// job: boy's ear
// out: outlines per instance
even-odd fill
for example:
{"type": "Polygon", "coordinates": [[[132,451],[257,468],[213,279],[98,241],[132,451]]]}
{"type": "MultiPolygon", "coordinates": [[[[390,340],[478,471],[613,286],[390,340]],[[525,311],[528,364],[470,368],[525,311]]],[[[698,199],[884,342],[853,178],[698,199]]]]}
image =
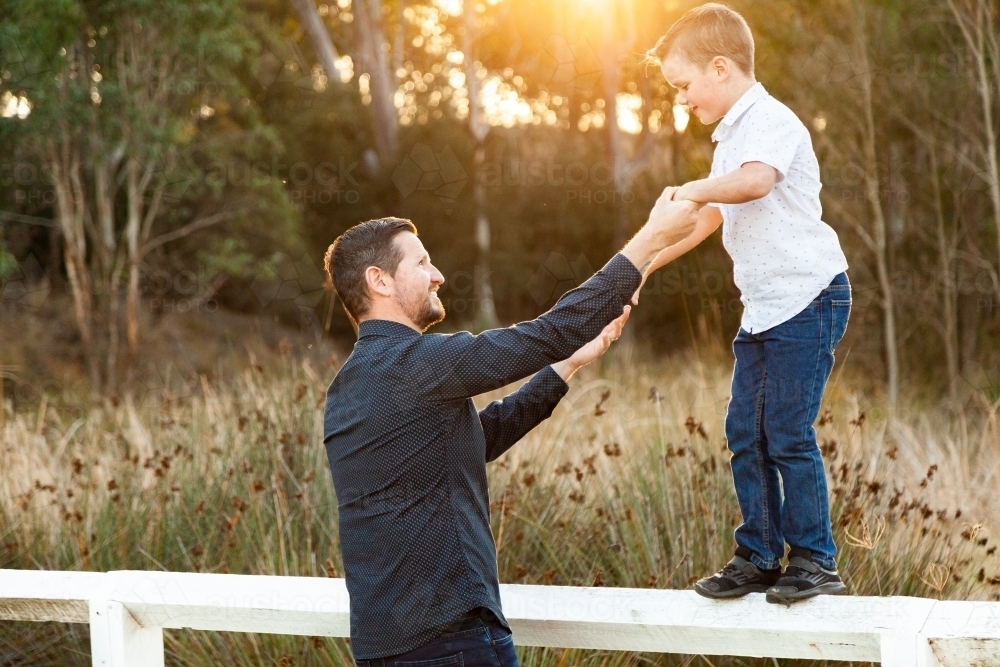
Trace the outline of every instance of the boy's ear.
{"type": "Polygon", "coordinates": [[[731,68],[731,64],[728,59],[723,56],[715,56],[709,64],[710,71],[721,81],[725,81],[728,77],[731,68]]]}

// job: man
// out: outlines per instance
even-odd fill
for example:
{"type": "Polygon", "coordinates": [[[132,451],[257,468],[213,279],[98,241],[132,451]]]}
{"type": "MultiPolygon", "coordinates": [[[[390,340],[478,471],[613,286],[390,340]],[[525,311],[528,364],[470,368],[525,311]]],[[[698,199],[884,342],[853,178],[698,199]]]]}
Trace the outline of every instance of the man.
{"type": "Polygon", "coordinates": [[[423,667],[518,667],[512,636],[500,605],[495,548],[490,528],[486,462],[495,459],[548,416],[568,389],[566,381],[581,366],[601,355],[619,334],[629,312],[628,302],[657,253],[692,232],[700,204],[669,201],[669,195],[659,198],[646,225],[600,272],[562,297],[552,309],[535,320],[481,333],[423,334],[428,327],[444,319],[444,309],[436,293],[443,281],[408,220],[388,218],[357,224],[333,242],[324,263],[347,313],[358,325],[358,342],[328,389],[323,434],[339,504],[340,539],[351,606],[351,647],[358,667],[403,667],[416,662],[423,667]],[[533,375],[516,393],[477,412],[472,397],[533,375]]]}

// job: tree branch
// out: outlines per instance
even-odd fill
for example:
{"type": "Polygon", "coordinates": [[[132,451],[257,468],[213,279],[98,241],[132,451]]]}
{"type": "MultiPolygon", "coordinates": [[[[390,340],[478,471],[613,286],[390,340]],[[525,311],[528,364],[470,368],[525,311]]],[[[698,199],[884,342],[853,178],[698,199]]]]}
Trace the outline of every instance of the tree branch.
{"type": "Polygon", "coordinates": [[[154,248],[158,247],[169,242],[183,238],[195,232],[205,228],[233,218],[247,209],[244,208],[221,212],[202,218],[197,219],[178,229],[165,233],[153,238],[143,246],[143,254],[147,253],[154,248]]]}

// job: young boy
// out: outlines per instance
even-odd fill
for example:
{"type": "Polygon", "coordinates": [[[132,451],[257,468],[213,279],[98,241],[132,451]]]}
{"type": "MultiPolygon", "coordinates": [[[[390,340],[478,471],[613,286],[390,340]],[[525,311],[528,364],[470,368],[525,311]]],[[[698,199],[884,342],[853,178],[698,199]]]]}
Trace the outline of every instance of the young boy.
{"type": "Polygon", "coordinates": [[[647,54],[677,91],[677,99],[705,124],[721,121],[711,137],[717,142],[710,177],[673,188],[673,198],[706,203],[693,235],[661,252],[649,271],[657,269],[691,249],[721,225],[724,245],[734,261],[734,279],[745,307],[740,328],[734,342],[735,364],[725,430],[743,523],[735,530],[736,556],[720,571],[695,583],[695,591],[709,598],[731,598],[764,591],[768,602],[787,604],[819,594],[842,594],[847,591],[837,571],[825,472],[813,426],[834,361],[834,350],[846,330],[852,300],[846,261],[835,231],[821,220],[819,168],[808,131],[791,110],[768,94],[754,76],[754,40],[743,16],[725,6],[713,3],[694,8],[677,21],[647,54]],[[790,548],[787,568],[780,570],[786,542],[790,548]]]}

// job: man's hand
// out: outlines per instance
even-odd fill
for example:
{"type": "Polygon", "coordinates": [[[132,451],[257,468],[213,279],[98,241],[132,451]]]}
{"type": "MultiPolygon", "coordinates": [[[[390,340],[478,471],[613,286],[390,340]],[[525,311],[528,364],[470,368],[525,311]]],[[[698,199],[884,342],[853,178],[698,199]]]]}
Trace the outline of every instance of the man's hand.
{"type": "MultiPolygon", "coordinates": [[[[693,232],[676,244],[664,249],[655,257],[647,271],[643,273],[642,280],[639,287],[632,296],[632,303],[637,306],[640,293],[648,276],[653,272],[676,259],[696,246],[713,233],[722,223],[722,214],[717,206],[706,205],[700,210],[697,224],[693,232]]],[[[674,198],[678,196],[679,189],[673,193],[674,198]]]]}
{"type": "Polygon", "coordinates": [[[613,341],[618,339],[624,325],[627,321],[631,310],[631,306],[625,306],[622,314],[606,326],[598,336],[577,350],[572,356],[565,360],[552,365],[553,369],[566,381],[580,368],[588,364],[605,353],[613,341]]]}
{"type": "Polygon", "coordinates": [[[693,231],[699,210],[704,204],[688,201],[675,201],[671,199],[676,188],[671,187],[665,189],[656,202],[645,225],[621,251],[644,276],[653,260],[662,249],[676,243],[687,236],[693,231]]]}

